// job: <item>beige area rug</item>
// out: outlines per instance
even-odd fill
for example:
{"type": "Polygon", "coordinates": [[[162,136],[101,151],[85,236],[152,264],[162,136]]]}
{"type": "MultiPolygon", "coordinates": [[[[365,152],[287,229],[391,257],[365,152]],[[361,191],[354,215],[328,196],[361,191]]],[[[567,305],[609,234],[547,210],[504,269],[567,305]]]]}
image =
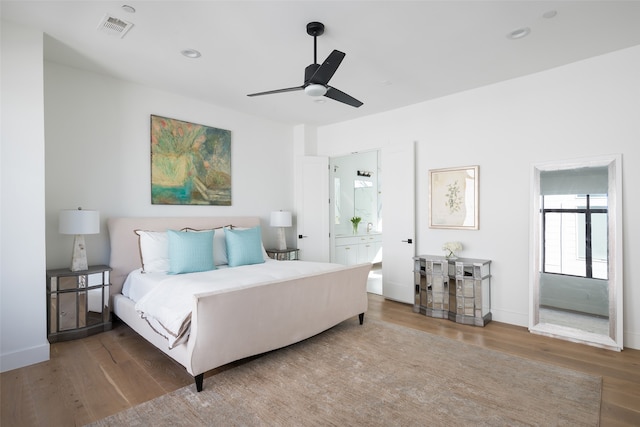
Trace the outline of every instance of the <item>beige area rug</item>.
{"type": "Polygon", "coordinates": [[[601,396],[601,378],[546,364],[536,362],[383,322],[365,319],[363,327],[351,319],[321,334],[300,343],[264,355],[247,363],[205,379],[203,392],[197,393],[193,384],[92,424],[98,426],[427,426],[531,426],[598,426],[601,396]]]}

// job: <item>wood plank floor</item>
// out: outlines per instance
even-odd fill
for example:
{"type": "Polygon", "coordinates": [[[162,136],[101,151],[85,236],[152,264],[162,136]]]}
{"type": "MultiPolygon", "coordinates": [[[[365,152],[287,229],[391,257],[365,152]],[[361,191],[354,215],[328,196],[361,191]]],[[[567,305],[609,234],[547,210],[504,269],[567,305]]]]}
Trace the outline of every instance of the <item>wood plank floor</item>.
{"type": "MultiPolygon", "coordinates": [[[[51,360],[1,374],[1,426],[68,426],[83,425],[123,410],[187,385],[193,385],[193,379],[182,367],[154,348],[124,324],[116,323],[113,330],[79,340],[51,344],[51,360]]],[[[600,426],[640,426],[640,351],[627,349],[619,353],[531,334],[524,328],[491,321],[485,328],[462,325],[446,320],[429,318],[412,312],[411,306],[386,300],[379,296],[370,294],[367,318],[378,319],[491,349],[604,377],[600,426]]],[[[207,377],[233,366],[227,366],[210,372],[207,377]]]]}

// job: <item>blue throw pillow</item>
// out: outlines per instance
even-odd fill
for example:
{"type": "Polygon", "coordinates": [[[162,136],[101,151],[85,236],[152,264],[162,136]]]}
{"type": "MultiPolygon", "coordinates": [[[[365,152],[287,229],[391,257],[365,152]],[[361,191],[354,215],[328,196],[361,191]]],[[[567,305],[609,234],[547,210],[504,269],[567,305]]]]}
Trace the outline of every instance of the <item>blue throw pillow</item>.
{"type": "Polygon", "coordinates": [[[196,233],[168,230],[169,268],[169,274],[176,274],[206,271],[215,269],[213,258],[213,231],[205,231],[196,233]]]}
{"type": "Polygon", "coordinates": [[[259,226],[253,228],[240,230],[238,229],[225,229],[225,234],[228,264],[230,267],[263,263],[265,262],[262,251],[261,229],[259,226]]]}

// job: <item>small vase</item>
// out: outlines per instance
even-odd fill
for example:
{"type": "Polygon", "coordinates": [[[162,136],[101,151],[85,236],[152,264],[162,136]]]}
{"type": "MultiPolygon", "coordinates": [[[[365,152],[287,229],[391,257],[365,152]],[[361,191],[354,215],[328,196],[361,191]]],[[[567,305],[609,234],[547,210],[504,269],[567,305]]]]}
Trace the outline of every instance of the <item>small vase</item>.
{"type": "Polygon", "coordinates": [[[457,255],[453,252],[450,252],[444,256],[448,260],[456,260],[458,259],[457,255]]]}
{"type": "Polygon", "coordinates": [[[358,225],[359,224],[355,223],[351,225],[353,225],[353,234],[357,234],[358,232],[358,225]]]}

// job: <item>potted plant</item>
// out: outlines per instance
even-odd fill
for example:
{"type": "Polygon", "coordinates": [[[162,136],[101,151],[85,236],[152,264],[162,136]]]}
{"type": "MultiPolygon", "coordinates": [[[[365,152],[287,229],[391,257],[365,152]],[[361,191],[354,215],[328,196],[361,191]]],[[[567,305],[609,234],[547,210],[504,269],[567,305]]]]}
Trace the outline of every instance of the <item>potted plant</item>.
{"type": "Polygon", "coordinates": [[[353,227],[353,234],[357,234],[358,230],[358,226],[362,219],[361,217],[355,216],[350,219],[353,227]]]}

